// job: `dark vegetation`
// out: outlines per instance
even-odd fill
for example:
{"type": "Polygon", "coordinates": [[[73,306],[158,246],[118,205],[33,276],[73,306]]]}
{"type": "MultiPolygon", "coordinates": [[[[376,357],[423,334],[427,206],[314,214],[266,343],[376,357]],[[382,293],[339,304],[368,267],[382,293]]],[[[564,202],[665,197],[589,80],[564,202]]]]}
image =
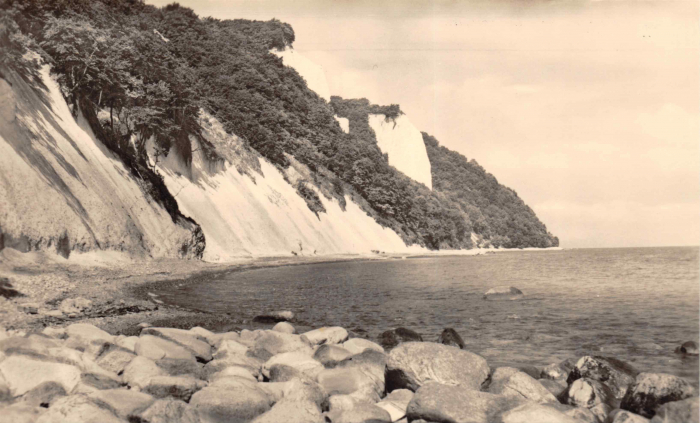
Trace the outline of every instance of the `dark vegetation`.
{"type": "MultiPolygon", "coordinates": [[[[469,182],[477,182],[479,195],[466,197],[442,181],[464,179],[466,172],[441,169],[444,163],[453,163],[448,153],[432,154],[430,159],[439,170],[438,183],[442,188],[432,191],[389,166],[367,122],[367,113],[384,113],[389,120],[402,114],[397,104],[383,107],[369,104],[368,100],[345,100],[333,98],[330,105],[307,88],[304,79],[269,51],[292,45],[295,33],[289,25],[276,20],[266,21],[200,19],[192,10],[173,4],[160,9],[137,0],[0,0],[0,70],[9,69],[25,74],[37,66],[23,58],[27,50],[38,52],[51,66],[74,113],[83,112],[98,138],[121,158],[135,176],[146,182],[148,192],[178,216],[176,201],[165,187],[146,151],[152,139],[151,158],[175,154],[190,164],[195,138],[210,161],[223,160],[214,147],[201,134],[198,110],[205,109],[222,123],[226,131],[244,139],[250,147],[281,168],[289,166],[289,155],[310,168],[316,180],[308,182],[332,187],[335,196],[342,199],[345,194],[359,196],[366,209],[380,224],[393,228],[408,243],[416,243],[431,248],[471,248],[471,231],[493,238],[497,246],[543,246],[542,225],[512,190],[479,180],[479,172],[471,171],[469,182]],[[350,118],[351,134],[343,133],[332,114],[350,118]],[[506,204],[509,197],[518,201],[516,206],[506,204]]],[[[314,190],[305,184],[296,188],[315,214],[325,211],[314,190]]],[[[482,178],[492,177],[481,170],[482,178]]]]}

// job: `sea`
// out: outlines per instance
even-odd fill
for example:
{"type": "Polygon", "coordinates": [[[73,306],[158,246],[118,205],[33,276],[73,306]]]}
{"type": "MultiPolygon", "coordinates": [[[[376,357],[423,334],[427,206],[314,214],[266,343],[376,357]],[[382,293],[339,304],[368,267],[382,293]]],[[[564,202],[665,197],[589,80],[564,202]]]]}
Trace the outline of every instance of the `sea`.
{"type": "Polygon", "coordinates": [[[486,358],[491,366],[543,366],[569,358],[575,360],[584,355],[611,356],[630,363],[640,371],[668,373],[681,376],[698,386],[698,357],[684,356],[673,351],[684,342],[699,340],[700,270],[700,247],[664,247],[656,248],[573,249],[541,251],[517,251],[468,256],[442,256],[343,261],[226,272],[191,283],[170,284],[157,293],[159,300],[182,307],[238,316],[244,322],[273,310],[292,310],[297,316],[297,325],[305,327],[341,326],[375,341],[382,332],[400,326],[419,332],[425,341],[435,341],[444,328],[454,328],[465,341],[465,348],[486,358]],[[484,299],[484,293],[496,286],[514,286],[525,294],[520,300],[493,301],[484,299]]]}

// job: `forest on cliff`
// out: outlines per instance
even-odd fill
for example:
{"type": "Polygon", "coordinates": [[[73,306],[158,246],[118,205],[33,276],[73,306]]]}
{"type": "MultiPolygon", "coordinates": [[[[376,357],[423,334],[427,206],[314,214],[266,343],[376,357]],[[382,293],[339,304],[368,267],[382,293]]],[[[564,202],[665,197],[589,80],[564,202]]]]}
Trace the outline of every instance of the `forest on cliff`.
{"type": "MultiPolygon", "coordinates": [[[[270,51],[293,46],[294,32],[290,25],[278,21],[222,20],[198,17],[192,10],[174,3],[160,9],[137,0],[6,0],[0,3],[0,76],[12,71],[32,81],[40,62],[49,64],[74,114],[83,113],[98,139],[119,157],[136,176],[151,184],[150,194],[176,218],[179,214],[176,201],[167,189],[151,160],[174,153],[186,163],[191,163],[194,139],[212,163],[224,158],[201,134],[200,109],[217,118],[228,133],[238,135],[253,149],[280,168],[288,168],[292,157],[312,170],[316,185],[332,186],[333,195],[342,203],[346,195],[356,198],[377,222],[396,231],[407,244],[418,244],[431,249],[474,248],[472,232],[481,244],[514,248],[558,246],[558,241],[514,191],[501,185],[479,165],[439,145],[436,139],[423,134],[433,173],[433,191],[390,166],[366,120],[369,113],[383,113],[390,118],[402,112],[397,105],[378,107],[365,100],[345,100],[335,97],[329,104],[309,89],[301,76],[270,51]],[[350,133],[343,133],[333,115],[350,118],[350,133]],[[147,145],[150,139],[155,147],[149,159],[147,145]]],[[[322,214],[314,191],[304,186],[300,193],[315,213],[322,214]]]]}

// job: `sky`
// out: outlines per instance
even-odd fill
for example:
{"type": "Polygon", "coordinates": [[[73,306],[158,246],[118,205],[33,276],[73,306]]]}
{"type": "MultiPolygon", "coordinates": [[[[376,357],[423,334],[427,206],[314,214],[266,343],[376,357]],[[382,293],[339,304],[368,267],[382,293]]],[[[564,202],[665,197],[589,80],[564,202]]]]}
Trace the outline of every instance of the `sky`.
{"type": "MultiPolygon", "coordinates": [[[[266,20],[273,18],[292,24],[296,35],[295,50],[324,67],[332,95],[348,98],[364,97],[377,104],[399,104],[416,127],[436,137],[441,144],[479,162],[502,183],[514,189],[566,247],[607,247],[700,245],[700,4],[696,1],[637,1],[615,0],[591,1],[474,1],[260,0],[179,0],[201,16],[266,20]]],[[[148,0],[159,7],[172,1],[148,0]]]]}

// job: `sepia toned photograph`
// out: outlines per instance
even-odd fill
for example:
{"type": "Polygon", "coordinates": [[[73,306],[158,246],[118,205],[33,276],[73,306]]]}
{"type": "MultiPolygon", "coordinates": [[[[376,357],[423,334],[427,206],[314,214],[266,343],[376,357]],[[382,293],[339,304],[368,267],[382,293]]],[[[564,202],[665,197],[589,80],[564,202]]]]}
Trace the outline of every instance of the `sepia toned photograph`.
{"type": "Polygon", "coordinates": [[[700,423],[700,3],[696,0],[13,0],[0,0],[0,423],[700,423]]]}

